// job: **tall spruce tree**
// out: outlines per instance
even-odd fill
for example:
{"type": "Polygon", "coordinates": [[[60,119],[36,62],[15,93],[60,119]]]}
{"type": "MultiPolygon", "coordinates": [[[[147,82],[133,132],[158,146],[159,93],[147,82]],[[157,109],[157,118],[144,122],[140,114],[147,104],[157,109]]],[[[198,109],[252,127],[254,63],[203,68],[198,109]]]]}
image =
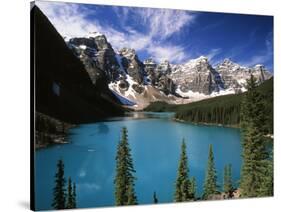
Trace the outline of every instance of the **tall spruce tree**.
{"type": "Polygon", "coordinates": [[[77,184],[73,183],[73,191],[72,195],[73,199],[73,208],[77,208],[76,197],[76,185],[77,184]]]}
{"type": "Polygon", "coordinates": [[[264,181],[262,183],[258,192],[260,196],[273,196],[273,160],[267,160],[266,163],[267,169],[265,175],[264,181]]]}
{"type": "Polygon", "coordinates": [[[136,205],[138,204],[136,194],[135,196],[134,186],[131,182],[128,188],[128,200],[127,205],[136,205]]]}
{"type": "Polygon", "coordinates": [[[134,187],[134,182],[136,179],[134,175],[135,171],[134,169],[133,162],[131,154],[131,150],[129,146],[128,139],[127,130],[124,126],[122,129],[121,135],[122,134],[117,148],[116,163],[116,175],[114,180],[115,188],[115,204],[119,206],[120,205],[137,204],[137,198],[135,194],[134,187]]]}
{"type": "Polygon", "coordinates": [[[225,194],[226,192],[227,198],[232,198],[233,187],[232,182],[232,169],[231,164],[229,164],[224,167],[224,177],[223,182],[224,190],[225,194]]]}
{"type": "Polygon", "coordinates": [[[53,190],[53,198],[52,207],[54,207],[54,209],[65,209],[65,203],[66,199],[65,194],[65,186],[64,169],[64,165],[62,160],[60,159],[57,164],[57,172],[55,175],[55,186],[53,190]]]}
{"type": "Polygon", "coordinates": [[[246,197],[250,197],[263,196],[266,184],[264,183],[267,179],[267,174],[269,166],[268,159],[269,156],[266,147],[266,140],[264,136],[266,131],[264,124],[266,119],[265,116],[265,103],[261,94],[257,90],[257,82],[255,78],[251,74],[251,78],[247,82],[247,92],[243,100],[241,107],[241,123],[243,138],[243,144],[242,142],[243,150],[243,161],[241,173],[242,173],[240,185],[241,191],[242,196],[246,197]]]}
{"type": "Polygon", "coordinates": [[[67,197],[66,208],[69,209],[73,208],[73,191],[71,178],[69,176],[68,182],[67,193],[67,197]]]}
{"type": "Polygon", "coordinates": [[[181,153],[179,162],[178,171],[177,177],[175,185],[176,185],[176,191],[175,189],[174,200],[177,202],[181,202],[186,201],[190,199],[189,188],[189,177],[188,160],[186,152],[186,145],[184,139],[183,139],[181,147],[181,153]]]}
{"type": "Polygon", "coordinates": [[[204,190],[202,198],[205,199],[212,197],[210,196],[218,193],[217,178],[215,166],[214,160],[213,149],[211,144],[210,143],[209,150],[208,162],[207,166],[206,175],[204,185],[204,190]]]}
{"type": "Polygon", "coordinates": [[[189,190],[190,198],[194,200],[196,199],[196,181],[195,177],[192,177],[190,181],[190,185],[189,190]]]}

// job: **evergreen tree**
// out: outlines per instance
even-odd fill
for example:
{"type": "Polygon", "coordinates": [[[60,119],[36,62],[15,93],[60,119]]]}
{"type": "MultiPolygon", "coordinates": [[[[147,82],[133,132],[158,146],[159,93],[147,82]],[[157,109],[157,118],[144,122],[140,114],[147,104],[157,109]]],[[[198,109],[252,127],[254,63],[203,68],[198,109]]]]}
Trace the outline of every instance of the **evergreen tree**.
{"type": "Polygon", "coordinates": [[[73,208],[73,191],[71,178],[69,177],[68,181],[67,196],[66,208],[69,209],[73,208]]]}
{"type": "Polygon", "coordinates": [[[227,195],[228,198],[232,198],[233,187],[232,184],[232,169],[231,164],[229,164],[224,167],[224,182],[223,180],[224,191],[227,195]]]}
{"type": "Polygon", "coordinates": [[[76,199],[76,185],[77,184],[73,183],[73,191],[72,195],[73,199],[73,207],[71,208],[77,208],[76,199]]]}
{"type": "Polygon", "coordinates": [[[211,195],[216,194],[218,193],[217,188],[218,188],[217,183],[216,169],[215,168],[214,158],[212,145],[210,143],[209,150],[208,162],[207,166],[206,175],[204,185],[203,199],[207,199],[210,198],[211,195]]]}
{"type": "Polygon", "coordinates": [[[187,201],[189,198],[190,200],[189,189],[189,178],[188,174],[189,174],[188,164],[186,150],[186,145],[184,139],[183,139],[181,147],[181,152],[178,169],[178,173],[176,181],[176,188],[174,196],[176,202],[180,202],[187,201]]]}
{"type": "Polygon", "coordinates": [[[263,188],[268,177],[267,174],[269,166],[268,159],[268,153],[266,147],[266,143],[264,135],[266,131],[264,123],[266,119],[265,116],[265,104],[263,100],[262,96],[257,90],[257,83],[255,78],[251,74],[251,78],[247,82],[247,92],[242,103],[241,114],[241,124],[243,136],[243,144],[242,142],[243,150],[243,159],[241,181],[240,187],[241,187],[242,196],[246,197],[250,197],[263,196],[265,188],[263,188]]]}
{"type": "Polygon", "coordinates": [[[157,204],[158,203],[158,199],[155,191],[153,194],[153,200],[154,204],[157,204]]]}
{"type": "Polygon", "coordinates": [[[133,162],[131,154],[131,150],[129,146],[128,139],[127,130],[124,126],[124,128],[122,128],[122,134],[117,148],[116,163],[116,175],[114,180],[115,188],[115,204],[118,205],[136,204],[137,200],[134,189],[134,182],[136,178],[134,176],[135,171],[133,166],[133,162]]]}
{"type": "Polygon", "coordinates": [[[134,187],[132,183],[131,182],[128,188],[128,200],[127,205],[135,205],[139,204],[137,202],[137,198],[135,194],[134,187]]]}
{"type": "Polygon", "coordinates": [[[190,185],[189,190],[190,198],[194,200],[196,199],[196,181],[195,177],[192,177],[190,181],[190,185]]]}
{"type": "Polygon", "coordinates": [[[269,158],[263,162],[266,168],[265,167],[264,179],[259,188],[258,191],[259,196],[273,196],[273,154],[272,150],[269,154],[269,158]]]}
{"type": "Polygon", "coordinates": [[[64,169],[64,165],[62,160],[59,160],[57,164],[57,172],[55,176],[55,186],[53,190],[53,201],[52,206],[56,209],[65,209],[65,186],[64,169]]]}
{"type": "Polygon", "coordinates": [[[262,183],[258,192],[260,196],[273,196],[273,160],[267,160],[266,163],[267,169],[265,174],[264,181],[262,183]]]}

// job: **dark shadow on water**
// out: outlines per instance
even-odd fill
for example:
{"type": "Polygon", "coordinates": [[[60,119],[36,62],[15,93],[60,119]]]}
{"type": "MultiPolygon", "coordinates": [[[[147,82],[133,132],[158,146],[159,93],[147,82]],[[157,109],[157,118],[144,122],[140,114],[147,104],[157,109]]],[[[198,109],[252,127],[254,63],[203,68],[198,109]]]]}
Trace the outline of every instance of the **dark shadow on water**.
{"type": "Polygon", "coordinates": [[[102,123],[99,123],[98,128],[98,133],[103,134],[107,134],[109,132],[109,128],[106,124],[102,123]]]}
{"type": "Polygon", "coordinates": [[[30,203],[27,201],[22,201],[18,202],[18,205],[22,207],[24,209],[30,210],[28,209],[30,209],[30,203]]]}
{"type": "Polygon", "coordinates": [[[95,136],[97,134],[108,134],[109,132],[109,127],[105,124],[100,122],[99,124],[98,122],[97,130],[98,131],[90,134],[88,135],[90,136],[95,136]]]}

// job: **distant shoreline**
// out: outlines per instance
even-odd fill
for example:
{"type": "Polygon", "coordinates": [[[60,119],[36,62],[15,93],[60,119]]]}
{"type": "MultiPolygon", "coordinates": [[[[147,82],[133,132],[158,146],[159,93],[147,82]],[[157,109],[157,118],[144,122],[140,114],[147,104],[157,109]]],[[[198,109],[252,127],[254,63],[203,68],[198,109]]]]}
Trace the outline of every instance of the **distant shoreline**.
{"type": "Polygon", "coordinates": [[[226,125],[213,123],[201,122],[194,122],[183,120],[184,119],[173,118],[174,121],[184,123],[188,123],[196,125],[201,125],[210,126],[225,127],[231,128],[240,129],[240,127],[236,125],[226,125]]]}

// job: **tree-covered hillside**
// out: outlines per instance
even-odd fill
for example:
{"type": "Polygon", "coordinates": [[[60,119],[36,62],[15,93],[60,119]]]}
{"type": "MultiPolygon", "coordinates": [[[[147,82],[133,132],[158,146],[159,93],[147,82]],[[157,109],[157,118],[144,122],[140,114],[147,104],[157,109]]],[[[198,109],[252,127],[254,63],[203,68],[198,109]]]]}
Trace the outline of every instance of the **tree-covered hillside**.
{"type": "MultiPolygon", "coordinates": [[[[178,119],[190,122],[201,123],[219,124],[224,125],[235,126],[239,126],[240,122],[240,112],[242,99],[245,94],[235,94],[216,97],[188,104],[182,105],[170,105],[166,103],[161,102],[157,102],[153,103],[146,108],[145,107],[145,111],[153,111],[157,112],[172,111],[176,112],[175,118],[178,119]]],[[[268,129],[268,133],[273,133],[273,77],[260,85],[257,89],[261,93],[266,104],[266,116],[267,118],[265,122],[266,128],[268,129]]]]}

